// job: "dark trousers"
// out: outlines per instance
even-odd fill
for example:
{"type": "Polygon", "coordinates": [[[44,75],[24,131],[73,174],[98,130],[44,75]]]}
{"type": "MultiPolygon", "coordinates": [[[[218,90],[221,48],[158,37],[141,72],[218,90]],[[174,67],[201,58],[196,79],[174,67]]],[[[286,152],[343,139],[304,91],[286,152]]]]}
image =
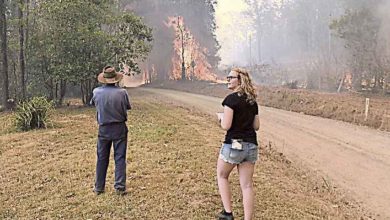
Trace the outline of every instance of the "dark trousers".
{"type": "Polygon", "coordinates": [[[97,144],[97,155],[96,174],[95,191],[104,191],[106,178],[107,170],[109,163],[110,150],[112,145],[114,149],[115,171],[115,179],[114,188],[118,190],[125,190],[126,186],[126,161],[127,139],[127,128],[125,124],[118,124],[102,126],[99,127],[99,134],[97,144]]]}

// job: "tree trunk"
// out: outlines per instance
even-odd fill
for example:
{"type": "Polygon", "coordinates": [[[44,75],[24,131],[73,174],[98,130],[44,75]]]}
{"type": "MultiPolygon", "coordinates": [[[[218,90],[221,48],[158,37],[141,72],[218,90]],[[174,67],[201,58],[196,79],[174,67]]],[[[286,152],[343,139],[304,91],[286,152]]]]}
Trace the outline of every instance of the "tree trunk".
{"type": "Polygon", "coordinates": [[[24,100],[26,98],[26,94],[25,75],[25,65],[24,46],[24,29],[23,12],[23,8],[24,4],[23,0],[21,0],[19,3],[18,9],[19,23],[19,40],[20,48],[19,52],[20,72],[20,80],[21,84],[20,84],[22,91],[21,98],[24,100]]]}
{"type": "Polygon", "coordinates": [[[91,99],[92,99],[93,94],[93,90],[95,87],[96,86],[95,79],[89,79],[88,82],[87,98],[86,101],[87,99],[87,104],[89,104],[91,99]]]}
{"type": "Polygon", "coordinates": [[[0,48],[2,57],[2,70],[3,86],[2,90],[3,96],[3,105],[7,107],[7,102],[9,98],[9,90],[8,67],[7,46],[7,27],[6,14],[5,16],[6,11],[5,0],[0,0],[0,38],[1,44],[0,48]]]}
{"type": "Polygon", "coordinates": [[[152,83],[152,71],[148,71],[149,84],[150,83],[152,83]]]}
{"type": "Polygon", "coordinates": [[[62,105],[64,97],[66,93],[66,88],[67,84],[66,80],[60,80],[59,85],[60,85],[59,88],[59,93],[58,104],[59,106],[62,105]]]}
{"type": "Polygon", "coordinates": [[[53,80],[55,81],[54,84],[55,82],[54,88],[54,92],[53,90],[54,95],[54,99],[57,106],[58,104],[58,92],[59,88],[58,90],[59,84],[57,80],[53,80]]]}
{"type": "Polygon", "coordinates": [[[258,59],[258,63],[256,64],[261,64],[262,62],[262,44],[261,40],[262,42],[261,29],[257,34],[257,47],[258,59]]]}
{"type": "Polygon", "coordinates": [[[94,87],[95,89],[96,84],[94,80],[96,79],[89,79],[84,81],[80,83],[80,85],[83,104],[85,105],[89,105],[91,98],[92,100],[93,92],[94,87]]]}
{"type": "Polygon", "coordinates": [[[342,86],[344,82],[346,76],[344,75],[343,75],[340,81],[338,86],[337,93],[340,93],[342,86]]]}
{"type": "Polygon", "coordinates": [[[29,20],[30,10],[29,12],[30,8],[30,0],[26,0],[26,14],[25,18],[26,20],[25,25],[26,23],[25,34],[25,48],[28,48],[29,44],[29,20]]]}
{"type": "Polygon", "coordinates": [[[25,82],[29,82],[29,77],[28,68],[29,70],[28,63],[29,58],[27,53],[29,46],[29,28],[31,27],[30,24],[29,15],[30,17],[30,0],[26,0],[26,6],[25,23],[25,54],[24,52],[25,60],[25,82]]]}
{"type": "Polygon", "coordinates": [[[383,81],[383,85],[382,94],[385,95],[387,94],[388,90],[389,89],[388,84],[390,81],[390,72],[386,72],[384,75],[383,81]]]}
{"type": "Polygon", "coordinates": [[[19,96],[18,85],[17,65],[16,62],[17,58],[17,54],[14,54],[14,56],[11,56],[11,69],[12,67],[11,75],[14,77],[10,77],[9,84],[11,85],[8,87],[13,88],[13,91],[14,97],[18,97],[19,96]]]}
{"type": "Polygon", "coordinates": [[[45,83],[45,87],[49,92],[49,100],[54,100],[55,96],[53,90],[54,92],[54,88],[53,79],[49,78],[51,79],[46,80],[45,83]]]}
{"type": "Polygon", "coordinates": [[[80,84],[81,95],[82,101],[85,106],[86,103],[85,94],[84,87],[84,83],[83,80],[80,84]]]}
{"type": "Polygon", "coordinates": [[[185,55],[184,39],[185,41],[184,36],[184,27],[180,26],[180,17],[178,17],[178,27],[180,31],[181,37],[181,44],[182,48],[181,55],[182,62],[181,63],[181,80],[185,80],[186,78],[185,60],[184,53],[185,55]]]}

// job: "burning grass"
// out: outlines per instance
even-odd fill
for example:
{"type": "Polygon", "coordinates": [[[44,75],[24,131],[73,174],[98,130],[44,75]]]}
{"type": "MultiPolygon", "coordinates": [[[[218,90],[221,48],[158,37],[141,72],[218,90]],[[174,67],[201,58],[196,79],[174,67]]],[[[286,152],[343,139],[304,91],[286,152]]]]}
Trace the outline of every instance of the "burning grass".
{"type": "MultiPolygon", "coordinates": [[[[60,108],[54,114],[54,128],[20,133],[9,130],[9,125],[3,124],[0,133],[0,158],[1,162],[0,177],[0,219],[162,219],[212,219],[221,207],[215,177],[216,161],[223,132],[216,123],[209,123],[215,119],[193,110],[161,103],[157,98],[133,90],[129,92],[132,98],[134,109],[129,112],[129,135],[127,180],[128,195],[122,197],[114,194],[113,187],[113,160],[111,159],[107,178],[106,193],[96,197],[92,192],[94,176],[96,131],[95,110],[91,108],[60,108]]],[[[367,215],[355,202],[349,200],[321,177],[303,170],[292,164],[282,155],[274,151],[271,142],[261,147],[261,157],[254,176],[256,199],[256,219],[358,219],[367,215]]],[[[243,215],[242,211],[237,172],[234,171],[231,178],[233,188],[234,210],[238,217],[243,215]]],[[[1,120],[10,116],[1,114],[1,120]]]]}

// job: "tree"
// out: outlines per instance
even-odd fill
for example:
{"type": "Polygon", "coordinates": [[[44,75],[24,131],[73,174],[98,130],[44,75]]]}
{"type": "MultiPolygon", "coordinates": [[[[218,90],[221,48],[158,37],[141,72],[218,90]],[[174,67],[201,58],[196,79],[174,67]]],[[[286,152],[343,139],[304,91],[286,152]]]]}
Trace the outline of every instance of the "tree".
{"type": "Polygon", "coordinates": [[[260,64],[262,63],[262,51],[263,47],[262,42],[266,34],[270,35],[273,31],[272,29],[277,17],[276,13],[279,7],[273,2],[269,0],[262,1],[254,0],[245,0],[249,7],[249,16],[254,18],[254,26],[255,34],[257,49],[257,63],[260,64]]]}
{"type": "Polygon", "coordinates": [[[360,89],[362,85],[362,80],[363,80],[370,84],[371,80],[374,80],[374,87],[381,87],[380,82],[382,82],[384,70],[381,66],[378,50],[379,38],[378,39],[381,23],[380,19],[376,15],[376,5],[370,5],[370,7],[362,6],[362,8],[352,8],[346,11],[344,15],[339,19],[335,20],[330,27],[337,33],[337,36],[345,40],[345,46],[350,53],[350,62],[353,72],[354,89],[360,89]]]}
{"type": "Polygon", "coordinates": [[[257,79],[260,81],[274,82],[274,84],[288,80],[296,80],[305,81],[310,88],[332,90],[338,75],[337,64],[340,49],[336,50],[339,42],[333,39],[329,27],[330,21],[339,14],[339,0],[330,0],[326,1],[318,0],[285,0],[281,1],[269,0],[245,0],[248,6],[246,14],[253,23],[251,25],[253,36],[254,48],[257,53],[250,53],[255,54],[257,66],[253,67],[254,75],[265,75],[274,79],[257,79]],[[271,65],[266,71],[273,71],[267,75],[260,72],[265,69],[260,67],[263,65],[271,65]]]}
{"type": "Polygon", "coordinates": [[[120,63],[126,63],[135,72],[140,72],[136,62],[143,60],[151,48],[150,43],[152,40],[151,29],[144,25],[140,18],[131,13],[118,13],[117,8],[111,6],[111,1],[103,1],[65,0],[61,1],[49,0],[40,3],[34,11],[34,17],[37,19],[31,33],[31,42],[29,46],[29,65],[31,73],[37,81],[43,82],[51,97],[60,105],[66,92],[67,85],[71,84],[80,86],[84,104],[89,102],[93,89],[96,85],[96,74],[100,72],[103,67],[109,63],[116,65],[120,63]]]}
{"type": "Polygon", "coordinates": [[[185,51],[185,46],[187,38],[187,34],[184,26],[180,24],[180,17],[181,16],[177,17],[177,27],[179,31],[179,35],[178,38],[180,39],[181,43],[181,80],[185,80],[186,78],[186,74],[185,59],[185,55],[184,57],[185,51]]]}
{"type": "Polygon", "coordinates": [[[20,0],[18,4],[18,8],[19,28],[19,56],[20,76],[20,83],[22,91],[21,99],[25,99],[26,97],[26,92],[25,77],[26,73],[25,62],[25,32],[24,17],[23,13],[25,4],[24,0],[20,0]]]}
{"type": "Polygon", "coordinates": [[[9,94],[8,63],[7,42],[7,28],[6,11],[6,7],[5,0],[0,0],[0,39],[1,43],[0,47],[1,51],[2,70],[3,86],[2,84],[3,101],[3,105],[7,107],[7,102],[9,98],[9,94]]]}

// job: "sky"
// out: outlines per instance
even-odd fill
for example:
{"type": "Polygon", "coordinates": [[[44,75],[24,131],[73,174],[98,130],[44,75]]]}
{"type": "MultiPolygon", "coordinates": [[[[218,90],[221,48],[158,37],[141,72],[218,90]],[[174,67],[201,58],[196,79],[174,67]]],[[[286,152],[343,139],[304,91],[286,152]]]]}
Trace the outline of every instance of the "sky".
{"type": "Polygon", "coordinates": [[[244,65],[249,62],[249,36],[251,31],[249,30],[250,22],[244,16],[242,12],[246,10],[247,6],[243,0],[219,0],[217,5],[215,14],[216,16],[217,29],[216,31],[217,39],[220,43],[221,47],[219,54],[221,58],[221,65],[244,65]]]}

